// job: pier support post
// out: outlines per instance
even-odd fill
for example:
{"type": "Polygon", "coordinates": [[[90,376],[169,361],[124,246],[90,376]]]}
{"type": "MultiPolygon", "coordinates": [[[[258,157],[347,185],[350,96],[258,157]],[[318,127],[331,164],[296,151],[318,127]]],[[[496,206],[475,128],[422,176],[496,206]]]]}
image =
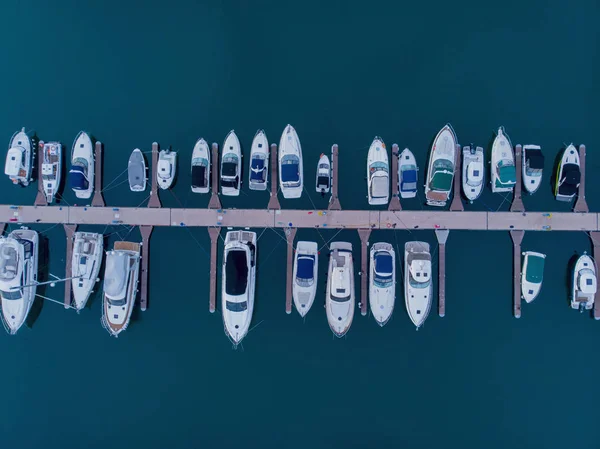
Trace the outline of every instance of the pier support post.
{"type": "Polygon", "coordinates": [[[514,187],[514,194],[512,203],[510,209],[511,212],[524,212],[525,208],[522,199],[522,147],[520,144],[515,146],[515,159],[516,179],[516,183],[514,187]]]}
{"type": "Polygon", "coordinates": [[[361,313],[364,317],[367,313],[368,295],[368,256],[367,252],[368,242],[371,232],[371,229],[358,229],[359,236],[361,241],[361,304],[360,302],[361,309],[361,313]]]}
{"type": "Polygon", "coordinates": [[[519,230],[511,230],[510,234],[513,241],[513,313],[515,318],[521,318],[521,288],[520,284],[521,270],[521,245],[525,231],[519,230]]]}
{"type": "Polygon", "coordinates": [[[585,145],[579,145],[580,166],[581,174],[580,185],[578,191],[578,195],[576,203],[575,202],[574,212],[580,212],[585,213],[590,212],[585,198],[585,171],[586,149],[585,145]]]}
{"type": "Polygon", "coordinates": [[[337,144],[332,145],[332,170],[331,191],[331,195],[330,202],[328,208],[330,210],[342,210],[341,205],[339,200],[338,191],[338,157],[339,149],[337,144]]]}
{"type": "Polygon", "coordinates": [[[209,209],[221,209],[221,204],[220,200],[218,196],[219,188],[219,176],[220,172],[219,167],[218,143],[212,143],[211,166],[212,188],[211,197],[208,206],[209,209]]]}
{"type": "Polygon", "coordinates": [[[139,227],[142,238],[141,261],[142,265],[141,276],[141,287],[140,306],[142,311],[146,311],[148,304],[148,293],[149,271],[149,240],[153,230],[153,226],[144,225],[139,227]]]}
{"type": "Polygon", "coordinates": [[[101,142],[97,141],[95,144],[95,172],[94,174],[95,190],[92,201],[92,207],[105,207],[105,204],[102,193],[102,148],[103,146],[101,142]]]}
{"type": "Polygon", "coordinates": [[[397,144],[392,144],[392,171],[391,175],[392,183],[392,196],[388,208],[389,211],[398,211],[402,210],[399,198],[399,190],[398,186],[399,182],[399,174],[398,170],[399,156],[399,148],[397,144]]]}
{"type": "Polygon", "coordinates": [[[211,240],[210,263],[209,293],[209,309],[210,313],[214,313],[216,309],[216,291],[217,269],[217,245],[221,227],[209,227],[208,232],[211,240]]]}
{"type": "Polygon", "coordinates": [[[293,289],[292,291],[293,277],[293,266],[294,244],[294,240],[297,230],[296,228],[285,228],[285,231],[287,243],[287,267],[286,290],[286,313],[289,314],[292,312],[292,297],[293,289]]]}
{"type": "Polygon", "coordinates": [[[48,205],[44,191],[42,172],[43,156],[43,150],[44,142],[39,140],[38,145],[38,166],[37,170],[38,182],[38,191],[35,199],[34,206],[46,206],[48,205]]]}
{"type": "Polygon", "coordinates": [[[445,317],[445,247],[450,231],[446,229],[436,229],[435,234],[438,241],[439,249],[439,258],[438,281],[439,286],[438,289],[438,313],[440,317],[445,317]]]}
{"type": "Polygon", "coordinates": [[[158,189],[157,170],[159,151],[159,144],[156,142],[152,142],[152,160],[151,177],[152,175],[151,184],[151,191],[150,198],[148,203],[148,207],[153,208],[161,208],[161,203],[158,194],[158,189]]]}
{"type": "Polygon", "coordinates": [[[455,166],[453,184],[453,198],[450,207],[450,211],[464,211],[464,207],[462,202],[461,193],[462,161],[461,145],[456,144],[455,149],[455,166]]]}
{"type": "MultiPolygon", "coordinates": [[[[66,253],[65,274],[65,278],[71,277],[72,263],[73,241],[73,236],[78,225],[63,224],[64,229],[66,234],[66,253]]],[[[65,287],[64,298],[64,306],[66,309],[70,308],[71,300],[71,287],[72,285],[70,280],[64,282],[65,287]]]]}
{"type": "MultiPolygon", "coordinates": [[[[590,231],[590,237],[592,241],[593,247],[593,255],[595,262],[600,256],[600,231],[590,231]]],[[[595,320],[600,320],[600,290],[597,290],[595,294],[594,303],[594,309],[593,314],[595,320]]],[[[596,272],[598,272],[597,261],[596,263],[596,272]]]]}
{"type": "Polygon", "coordinates": [[[276,209],[277,210],[281,209],[277,194],[278,192],[278,169],[277,148],[277,144],[271,144],[270,149],[271,171],[271,189],[270,198],[268,204],[268,209],[272,210],[276,209]]]}

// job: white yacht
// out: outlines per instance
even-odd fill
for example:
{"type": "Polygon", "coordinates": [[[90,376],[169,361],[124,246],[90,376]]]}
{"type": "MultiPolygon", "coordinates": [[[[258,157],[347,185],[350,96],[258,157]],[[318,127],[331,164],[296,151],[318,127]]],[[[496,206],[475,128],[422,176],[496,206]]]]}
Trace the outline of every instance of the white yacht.
{"type": "Polygon", "coordinates": [[[557,171],[555,183],[555,196],[557,200],[567,202],[572,201],[578,192],[581,179],[580,159],[579,154],[574,145],[570,144],[563,152],[557,171]]]}
{"type": "Polygon", "coordinates": [[[500,192],[512,192],[516,181],[515,158],[513,149],[510,141],[504,131],[504,127],[500,127],[492,145],[491,156],[491,185],[493,193],[500,192]]]}
{"type": "Polygon", "coordinates": [[[299,198],[303,190],[303,169],[302,148],[297,134],[294,128],[288,124],[281,136],[278,152],[279,181],[281,190],[284,198],[288,199],[299,198]]]}
{"type": "Polygon", "coordinates": [[[221,159],[221,171],[220,175],[221,185],[221,194],[227,196],[239,196],[241,187],[241,146],[238,137],[232,129],[226,137],[223,145],[221,159]]]}
{"type": "Polygon", "coordinates": [[[331,165],[328,156],[322,153],[319,160],[317,167],[316,176],[316,192],[320,193],[323,196],[330,192],[331,184],[331,165]]]}
{"type": "Polygon", "coordinates": [[[14,184],[20,184],[26,187],[33,179],[32,174],[33,162],[35,159],[35,151],[33,151],[33,144],[24,127],[20,131],[16,132],[11,138],[5,164],[5,173],[14,184]]]}
{"type": "Polygon", "coordinates": [[[87,232],[75,232],[74,237],[71,267],[71,279],[73,299],[73,305],[78,312],[84,308],[98,280],[99,272],[102,264],[103,248],[104,247],[102,234],[87,232]]]}
{"type": "Polygon", "coordinates": [[[26,228],[22,228],[11,232],[7,237],[0,237],[0,289],[2,316],[2,321],[8,333],[12,335],[16,333],[25,322],[35,298],[37,286],[39,239],[37,232],[26,228]]]}
{"type": "Polygon", "coordinates": [[[485,181],[484,180],[484,152],[482,147],[475,147],[472,145],[463,147],[462,152],[463,161],[462,166],[462,187],[464,195],[471,203],[477,199],[482,194],[485,181]]]}
{"type": "Polygon", "coordinates": [[[429,244],[425,242],[415,241],[405,243],[404,273],[405,277],[404,282],[406,309],[411,320],[418,330],[422,326],[430,311],[432,302],[432,267],[430,249],[429,244]]]}
{"type": "Polygon", "coordinates": [[[395,300],[395,286],[396,282],[395,267],[395,252],[391,244],[381,242],[372,245],[370,251],[369,290],[369,302],[371,311],[376,321],[380,326],[384,326],[390,319],[394,308],[395,300]]]}
{"type": "Polygon", "coordinates": [[[207,142],[201,137],[196,143],[193,149],[191,165],[191,176],[192,180],[191,189],[193,193],[208,193],[210,189],[211,169],[211,154],[207,142]]]}
{"type": "Polygon", "coordinates": [[[446,205],[452,191],[455,166],[456,156],[456,149],[457,139],[455,133],[450,124],[446,124],[438,133],[433,143],[430,155],[425,190],[426,201],[428,205],[442,207],[446,205]]]}
{"type": "Polygon", "coordinates": [[[160,150],[157,167],[157,179],[158,185],[161,189],[166,190],[170,188],[173,184],[176,174],[177,152],[169,150],[160,150]]]}
{"type": "Polygon", "coordinates": [[[128,178],[130,190],[133,192],[141,192],[146,190],[147,176],[146,162],[143,154],[140,149],[135,148],[131,154],[128,163],[128,178]]]}
{"type": "Polygon", "coordinates": [[[577,259],[573,273],[572,284],[571,307],[581,312],[592,309],[594,305],[595,297],[597,290],[597,274],[595,261],[588,255],[585,253],[577,259]]]}
{"type": "Polygon", "coordinates": [[[345,242],[335,242],[330,245],[330,256],[329,263],[326,296],[326,312],[329,325],[333,333],[338,337],[342,337],[348,332],[353,320],[355,304],[354,279],[354,271],[352,251],[352,244],[345,242]]]}
{"type": "Polygon", "coordinates": [[[543,280],[543,275],[546,255],[536,252],[528,251],[523,253],[524,258],[523,267],[521,275],[521,280],[522,298],[528,303],[532,302],[538,295],[541,289],[543,280]]]}
{"type": "Polygon", "coordinates": [[[222,310],[225,333],[236,347],[248,333],[252,318],[255,296],[256,268],[257,249],[256,245],[257,239],[255,232],[242,230],[226,232],[225,243],[222,272],[222,310]]]}
{"type": "Polygon", "coordinates": [[[401,198],[412,198],[416,197],[417,191],[418,168],[414,154],[406,147],[399,155],[398,177],[399,181],[399,191],[401,198]]]}
{"type": "Polygon", "coordinates": [[[535,193],[541,184],[543,168],[544,166],[544,156],[539,145],[524,145],[522,148],[522,166],[523,184],[527,192],[531,194],[535,193]]]}
{"type": "Polygon", "coordinates": [[[384,205],[388,203],[389,199],[389,161],[386,147],[383,141],[380,137],[375,137],[369,148],[367,162],[368,201],[370,205],[384,205]]]}
{"type": "Polygon", "coordinates": [[[303,317],[307,314],[313,304],[316,294],[318,274],[318,247],[316,242],[304,241],[297,241],[293,270],[293,284],[292,289],[294,304],[299,314],[303,317]]]}
{"type": "Polygon", "coordinates": [[[117,336],[128,327],[137,296],[139,276],[140,252],[140,243],[120,241],[115,243],[113,251],[107,251],[104,281],[102,323],[111,336],[117,336]]]}
{"type": "Polygon", "coordinates": [[[251,147],[249,181],[249,188],[252,190],[256,190],[263,191],[267,189],[269,162],[269,147],[267,138],[264,130],[258,130],[254,138],[251,147]]]}
{"type": "Polygon", "coordinates": [[[69,174],[70,185],[77,198],[88,199],[92,196],[94,189],[94,177],[95,171],[94,161],[95,161],[93,144],[89,135],[84,131],[80,131],[76,137],[73,144],[71,158],[71,168],[69,174]]]}
{"type": "Polygon", "coordinates": [[[50,204],[54,202],[60,184],[62,171],[62,144],[58,142],[48,142],[50,143],[39,142],[43,147],[42,176],[44,193],[47,201],[50,204]]]}

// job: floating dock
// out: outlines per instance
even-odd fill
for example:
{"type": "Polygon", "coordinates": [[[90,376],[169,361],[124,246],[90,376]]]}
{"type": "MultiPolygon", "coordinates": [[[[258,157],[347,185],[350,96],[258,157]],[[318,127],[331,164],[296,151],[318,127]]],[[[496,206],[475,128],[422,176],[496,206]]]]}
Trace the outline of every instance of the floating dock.
{"type": "MultiPolygon", "coordinates": [[[[76,225],[63,225],[66,235],[66,250],[65,273],[65,278],[71,277],[72,267],[72,261],[73,243],[74,245],[73,237],[77,227],[76,225]]],[[[64,300],[64,307],[67,309],[71,307],[71,288],[72,286],[71,281],[67,280],[64,284],[65,285],[64,300]]]]}
{"type": "Polygon", "coordinates": [[[341,210],[341,204],[339,200],[338,179],[338,157],[339,149],[337,144],[332,145],[332,157],[331,166],[332,170],[331,189],[331,196],[329,205],[328,209],[333,211],[337,211],[341,210]]]}
{"type": "Polygon", "coordinates": [[[436,229],[435,234],[438,241],[439,248],[439,252],[438,285],[438,313],[440,317],[445,317],[445,297],[446,299],[445,290],[445,247],[449,234],[450,230],[442,230],[436,229]]]}
{"type": "Polygon", "coordinates": [[[287,245],[286,279],[286,304],[285,309],[287,314],[291,314],[292,310],[292,299],[293,291],[292,287],[293,281],[293,274],[294,252],[294,241],[297,230],[296,228],[286,228],[285,230],[287,245]]]}
{"type": "Polygon", "coordinates": [[[48,205],[46,197],[44,193],[42,172],[43,156],[43,151],[44,141],[39,141],[38,144],[38,158],[37,156],[38,162],[37,172],[38,182],[38,189],[34,204],[36,206],[46,206],[48,205]]]}
{"type": "Polygon", "coordinates": [[[524,231],[520,230],[521,231],[509,231],[513,242],[513,313],[515,318],[520,318],[521,316],[521,245],[524,235],[524,231]]]}
{"type": "Polygon", "coordinates": [[[268,210],[281,209],[280,204],[278,198],[278,169],[277,148],[277,144],[271,144],[270,149],[271,175],[271,190],[270,197],[268,205],[268,210]]]}
{"type": "Polygon", "coordinates": [[[586,145],[579,145],[580,166],[581,176],[579,189],[578,190],[578,196],[574,208],[574,212],[583,213],[588,213],[589,209],[585,197],[585,177],[586,169],[585,171],[586,161],[586,145]]]}
{"type": "Polygon", "coordinates": [[[464,206],[462,202],[461,192],[462,162],[462,155],[461,146],[457,144],[455,147],[455,166],[453,184],[453,198],[450,207],[450,211],[464,211],[464,206]]]}
{"type": "Polygon", "coordinates": [[[208,206],[209,209],[221,209],[221,203],[218,195],[219,191],[219,181],[220,171],[218,150],[218,146],[217,142],[212,144],[211,165],[211,172],[212,186],[211,197],[208,206]]]}
{"type": "MultiPolygon", "coordinates": [[[[149,267],[149,242],[151,234],[153,230],[153,226],[144,225],[139,227],[142,238],[141,253],[141,278],[140,280],[141,284],[140,305],[141,311],[146,311],[148,304],[148,299],[149,267]]],[[[115,247],[116,249],[116,242],[115,247]]]]}
{"type": "Polygon", "coordinates": [[[210,313],[214,313],[216,309],[216,293],[217,271],[217,247],[220,231],[220,227],[209,227],[208,230],[211,242],[210,258],[209,291],[209,309],[210,313]]]}
{"type": "Polygon", "coordinates": [[[392,171],[391,175],[392,183],[392,194],[390,202],[388,208],[389,211],[401,211],[401,205],[399,197],[399,173],[398,169],[399,161],[399,148],[397,144],[392,144],[392,171]]]}
{"type": "Polygon", "coordinates": [[[371,229],[358,229],[358,233],[361,241],[361,270],[360,274],[361,280],[361,292],[360,303],[361,313],[364,317],[367,313],[368,297],[368,276],[369,272],[368,265],[369,261],[368,250],[368,240],[371,233],[371,229]]]}
{"type": "Polygon", "coordinates": [[[159,145],[156,141],[152,145],[152,156],[151,179],[151,192],[148,204],[148,207],[156,208],[160,208],[161,204],[160,199],[158,193],[158,182],[157,175],[159,152],[159,145]]]}
{"type": "Polygon", "coordinates": [[[512,203],[510,209],[511,212],[524,212],[525,208],[522,199],[522,145],[516,145],[515,150],[515,159],[516,183],[514,187],[514,194],[512,203]]]}
{"type": "Polygon", "coordinates": [[[105,205],[104,199],[102,193],[102,154],[103,146],[101,142],[97,141],[95,144],[95,171],[94,176],[95,190],[92,201],[92,206],[97,207],[104,207],[105,205]]]}

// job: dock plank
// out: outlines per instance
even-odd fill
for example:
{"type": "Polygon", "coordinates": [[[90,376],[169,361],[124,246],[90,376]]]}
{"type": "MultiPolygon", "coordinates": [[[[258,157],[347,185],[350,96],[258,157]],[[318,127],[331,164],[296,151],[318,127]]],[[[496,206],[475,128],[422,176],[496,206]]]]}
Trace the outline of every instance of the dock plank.
{"type": "Polygon", "coordinates": [[[141,255],[141,263],[142,267],[141,272],[141,283],[140,306],[141,310],[144,311],[148,308],[149,280],[149,253],[150,255],[149,241],[153,230],[153,226],[140,226],[140,232],[142,236],[141,255]]]}
{"type": "Polygon", "coordinates": [[[462,160],[462,155],[461,146],[458,144],[456,144],[455,149],[455,166],[453,184],[453,198],[449,210],[452,211],[464,211],[464,206],[462,202],[461,192],[462,160]]]}
{"type": "Polygon", "coordinates": [[[211,174],[212,186],[211,197],[209,201],[208,208],[211,209],[218,209],[222,208],[221,203],[219,196],[219,180],[220,172],[219,157],[218,146],[217,142],[212,144],[211,165],[211,174]]]}
{"type": "Polygon", "coordinates": [[[520,283],[521,275],[521,245],[525,232],[521,230],[510,231],[510,235],[513,242],[513,313],[515,318],[521,318],[521,287],[520,283]]]}
{"type": "Polygon", "coordinates": [[[515,159],[516,181],[513,191],[513,200],[510,209],[511,212],[524,212],[525,210],[524,204],[522,200],[522,145],[516,145],[515,150],[515,159]]]}
{"type": "Polygon", "coordinates": [[[294,248],[294,241],[297,230],[296,228],[286,228],[285,231],[287,243],[287,251],[286,274],[286,300],[285,309],[287,314],[291,314],[292,310],[293,280],[293,270],[294,248]]]}
{"type": "Polygon", "coordinates": [[[404,210],[399,212],[383,211],[380,212],[380,229],[407,229],[411,230],[416,229],[462,229],[483,230],[487,229],[487,212],[434,211],[412,211],[404,210]]]}
{"type": "Polygon", "coordinates": [[[69,223],[76,224],[131,225],[140,226],[145,225],[150,226],[171,226],[171,209],[155,208],[136,208],[122,207],[118,208],[102,207],[71,207],[68,212],[69,218],[69,223]]]}
{"type": "Polygon", "coordinates": [[[389,211],[398,211],[402,210],[400,201],[399,196],[399,172],[398,168],[399,162],[399,149],[398,145],[394,143],[392,146],[392,165],[391,163],[392,171],[391,175],[392,183],[392,196],[388,208],[389,211]]]}
{"type": "Polygon", "coordinates": [[[152,156],[151,179],[151,192],[148,204],[148,207],[153,208],[160,208],[161,204],[160,199],[158,193],[158,184],[157,173],[159,153],[159,144],[156,142],[152,142],[152,156]]]}
{"type": "Polygon", "coordinates": [[[44,142],[42,141],[38,141],[37,156],[38,161],[37,165],[38,189],[34,203],[35,206],[46,206],[48,205],[46,197],[44,193],[42,173],[43,155],[43,148],[44,142]]]}
{"type": "MultiPolygon", "coordinates": [[[[63,224],[66,236],[66,249],[65,272],[65,278],[71,277],[72,273],[72,266],[73,238],[75,232],[77,227],[76,225],[71,225],[63,224]]],[[[65,287],[64,298],[64,306],[67,310],[71,305],[71,290],[72,284],[70,280],[64,282],[65,287]]]]}
{"type": "Polygon", "coordinates": [[[450,230],[442,230],[436,229],[435,232],[439,247],[438,248],[439,265],[438,274],[438,313],[440,317],[445,317],[445,303],[446,295],[445,282],[446,252],[446,244],[450,230]]]}
{"type": "Polygon", "coordinates": [[[262,228],[273,227],[274,221],[274,212],[264,209],[249,210],[245,209],[178,209],[170,209],[171,213],[170,217],[172,226],[192,226],[209,227],[213,226],[226,227],[251,227],[262,228]]]}
{"type": "Polygon", "coordinates": [[[524,230],[547,231],[574,230],[593,231],[598,229],[598,218],[597,214],[584,213],[578,214],[567,212],[560,213],[558,212],[525,212],[521,213],[507,212],[490,212],[488,215],[488,230],[524,230]]]}
{"type": "Polygon", "coordinates": [[[271,187],[270,198],[268,204],[268,209],[281,209],[281,207],[278,198],[278,169],[277,148],[277,144],[271,144],[270,148],[271,172],[271,187]]]}
{"type": "Polygon", "coordinates": [[[102,193],[102,159],[103,145],[99,140],[95,144],[95,156],[94,165],[95,163],[94,179],[95,189],[92,201],[92,207],[104,207],[105,205],[104,199],[102,193]]]}
{"type": "Polygon", "coordinates": [[[331,165],[332,169],[331,190],[331,196],[328,208],[330,210],[342,210],[341,204],[339,200],[338,179],[338,170],[339,148],[337,144],[332,145],[332,158],[331,165]]]}
{"type": "Polygon", "coordinates": [[[589,208],[586,201],[585,196],[585,187],[586,169],[585,171],[586,163],[586,145],[579,145],[580,166],[581,174],[580,185],[578,191],[578,196],[574,208],[574,212],[578,212],[585,213],[589,212],[589,208]]]}
{"type": "Polygon", "coordinates": [[[369,261],[368,248],[368,241],[372,230],[370,229],[358,229],[359,237],[361,241],[361,269],[360,273],[361,283],[361,300],[360,305],[362,316],[367,316],[368,296],[368,276],[369,270],[368,265],[369,261]]]}
{"type": "Polygon", "coordinates": [[[209,286],[209,309],[210,313],[214,313],[216,309],[216,293],[217,271],[217,246],[220,232],[220,228],[216,227],[209,227],[208,232],[211,240],[210,261],[209,286]]]}
{"type": "Polygon", "coordinates": [[[327,228],[346,228],[350,229],[367,228],[379,228],[379,211],[346,211],[324,210],[317,211],[295,210],[282,210],[275,212],[275,227],[327,228]]]}

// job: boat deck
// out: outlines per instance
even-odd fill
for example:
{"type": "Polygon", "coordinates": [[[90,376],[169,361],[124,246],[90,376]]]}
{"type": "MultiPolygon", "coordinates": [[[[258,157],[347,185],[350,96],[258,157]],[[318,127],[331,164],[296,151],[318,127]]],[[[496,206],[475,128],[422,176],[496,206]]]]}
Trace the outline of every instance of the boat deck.
{"type": "Polygon", "coordinates": [[[141,251],[141,247],[140,243],[131,242],[123,241],[118,241],[114,243],[114,250],[131,251],[140,253],[139,252],[141,251]]]}

